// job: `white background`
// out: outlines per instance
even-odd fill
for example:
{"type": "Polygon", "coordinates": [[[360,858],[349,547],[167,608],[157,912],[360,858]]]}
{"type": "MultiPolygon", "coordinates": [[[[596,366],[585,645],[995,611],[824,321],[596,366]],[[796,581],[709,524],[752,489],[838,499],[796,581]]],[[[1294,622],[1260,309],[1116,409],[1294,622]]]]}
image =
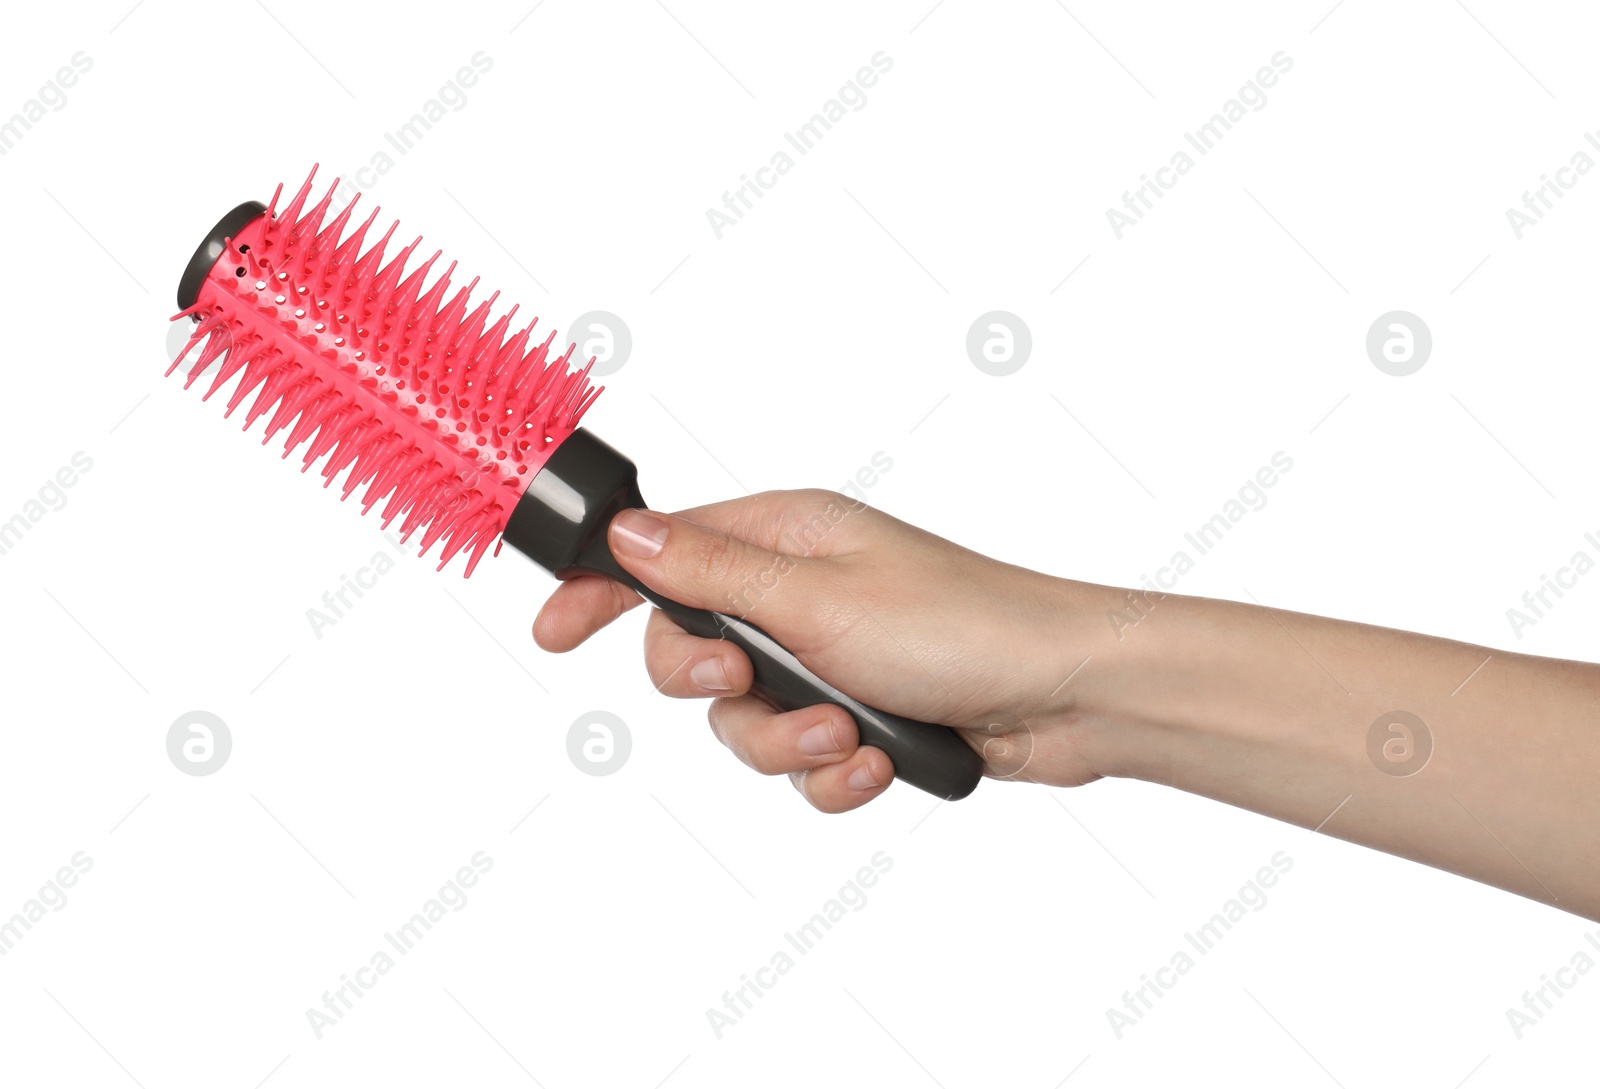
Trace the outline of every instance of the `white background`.
{"type": "Polygon", "coordinates": [[[991,782],[957,806],[899,787],[861,812],[829,819],[719,749],[696,706],[654,695],[639,662],[640,614],[565,658],[540,653],[528,628],[552,581],[510,551],[468,579],[409,557],[319,640],[305,613],[385,544],[378,531],[161,373],[176,278],[217,216],[322,162],[329,179],[387,149],[396,161],[366,196],[561,332],[585,310],[621,314],[635,346],[587,422],[641,463],[647,497],[664,510],[773,487],[838,486],[880,450],[894,459],[870,501],[973,548],[1057,574],[1132,586],[1281,449],[1295,467],[1180,587],[1560,657],[1595,658],[1596,575],[1517,639],[1505,613],[1600,529],[1593,491],[1595,237],[1600,176],[1586,176],[1519,241],[1505,215],[1600,127],[1592,15],[1580,6],[1506,3],[1135,5],[1034,0],[761,6],[687,0],[491,5],[145,4],[10,10],[0,44],[0,117],[18,109],[81,50],[93,66],[0,160],[9,373],[0,520],[18,513],[77,451],[94,465],[1,561],[6,708],[0,781],[0,917],[18,910],[79,850],[94,866],[0,961],[0,1080],[61,1085],[673,1085],[1120,1085],[1205,1077],[1229,1085],[1519,1085],[1588,1075],[1600,977],[1589,975],[1519,1040],[1505,1012],[1579,950],[1591,925],[1557,910],[1211,802],[1117,780],[1069,792],[991,782]],[[1105,1016],[1279,850],[1294,866],[1254,912],[1120,1040],[1105,1016]],[[320,1041],[305,1014],[479,850],[494,869],[320,1041]],[[1105,215],[1280,50],[1295,63],[1253,111],[1120,241],[1105,215]],[[720,241],[705,215],[880,50],[893,70],[720,241]],[[706,1016],[880,850],[894,865],[853,912],[719,1040],[706,1016]],[[1012,377],[981,374],[963,347],[974,317],[1001,308],[1027,321],[1034,354],[1012,377]],[[1395,308],[1425,319],[1435,348],[1420,373],[1394,379],[1367,360],[1367,327],[1395,308]],[[168,726],[197,708],[228,723],[234,752],[213,776],[180,775],[165,753],[168,726]],[[568,727],[595,708],[625,719],[634,750],[615,775],[583,775],[566,754],[568,727]],[[384,141],[481,50],[494,66],[407,155],[384,141]]]}

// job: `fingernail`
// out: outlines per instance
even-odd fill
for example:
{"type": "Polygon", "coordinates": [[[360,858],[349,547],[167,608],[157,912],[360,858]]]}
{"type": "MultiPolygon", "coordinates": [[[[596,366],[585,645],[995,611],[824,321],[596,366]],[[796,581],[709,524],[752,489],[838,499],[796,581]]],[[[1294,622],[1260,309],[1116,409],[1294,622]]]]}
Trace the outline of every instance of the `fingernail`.
{"type": "Polygon", "coordinates": [[[622,512],[612,522],[613,540],[617,549],[630,557],[646,559],[656,556],[663,548],[669,527],[666,522],[645,511],[630,509],[622,512]]]}
{"type": "Polygon", "coordinates": [[[864,791],[876,788],[880,785],[869,766],[863,765],[850,774],[847,780],[847,786],[856,791],[864,791]]]}
{"type": "Polygon", "coordinates": [[[725,667],[719,658],[710,658],[696,663],[690,670],[690,679],[694,684],[703,689],[715,691],[730,691],[732,686],[728,683],[725,667]]]}
{"type": "Polygon", "coordinates": [[[799,736],[796,746],[803,755],[818,756],[839,752],[840,748],[835,739],[832,727],[829,723],[823,722],[808,729],[799,736]]]}

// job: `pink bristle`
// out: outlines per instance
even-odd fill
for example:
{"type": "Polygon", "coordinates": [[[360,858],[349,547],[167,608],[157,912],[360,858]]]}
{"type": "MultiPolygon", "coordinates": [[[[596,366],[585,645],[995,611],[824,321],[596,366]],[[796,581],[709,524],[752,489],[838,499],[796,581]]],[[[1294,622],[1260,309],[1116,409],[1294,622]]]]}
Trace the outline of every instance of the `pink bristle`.
{"type": "Polygon", "coordinates": [[[367,233],[375,221],[380,210],[379,206],[375,206],[367,219],[344,241],[334,250],[325,275],[328,300],[336,311],[341,311],[348,305],[354,263],[367,233]]]}
{"type": "Polygon", "coordinates": [[[523,374],[523,366],[528,354],[527,344],[531,338],[538,319],[536,318],[509,340],[503,348],[502,355],[495,365],[495,372],[497,380],[497,389],[491,392],[503,393],[508,390],[515,389],[523,374]]]}
{"type": "Polygon", "coordinates": [[[510,377],[509,388],[508,409],[519,409],[531,403],[555,378],[555,368],[547,366],[548,355],[556,335],[553,329],[546,338],[525,357],[510,377]]]}
{"type": "Polygon", "coordinates": [[[263,431],[262,444],[268,443],[277,432],[291,422],[313,401],[322,394],[321,383],[313,376],[306,375],[293,388],[282,395],[276,402],[277,407],[263,431]]]}
{"type": "Polygon", "coordinates": [[[458,356],[461,366],[469,368],[472,356],[475,351],[492,306],[499,294],[495,294],[477,306],[462,325],[449,350],[458,356]]]}
{"type": "Polygon", "coordinates": [[[261,341],[251,333],[245,337],[243,342],[231,339],[229,343],[224,345],[225,353],[222,358],[218,371],[210,386],[202,396],[203,401],[209,400],[214,393],[248,363],[253,354],[261,349],[261,341]]]}
{"type": "MultiPolygon", "coordinates": [[[[269,220],[273,219],[276,215],[277,205],[283,191],[283,184],[279,183],[275,188],[273,195],[268,205],[266,215],[269,220]]],[[[317,167],[313,166],[313,173],[317,167]]]]}
{"type": "Polygon", "coordinates": [[[373,477],[363,498],[363,514],[386,496],[397,490],[400,483],[414,472],[426,459],[426,455],[414,446],[405,452],[388,460],[373,477]]]}
{"type": "Polygon", "coordinates": [[[174,359],[166,374],[170,376],[179,366],[183,358],[203,339],[206,343],[198,362],[194,364],[185,383],[185,389],[192,383],[197,375],[225,349],[227,341],[222,337],[213,335],[226,328],[226,321],[219,314],[207,315],[196,327],[187,342],[174,359]]]}
{"type": "Polygon", "coordinates": [[[243,375],[227,404],[224,414],[225,419],[230,416],[238,406],[274,369],[283,365],[279,358],[280,350],[275,344],[263,343],[247,360],[243,370],[243,375]]]}
{"type": "Polygon", "coordinates": [[[276,230],[269,228],[269,234],[274,235],[274,242],[281,247],[286,247],[292,234],[294,226],[298,223],[301,211],[312,190],[316,167],[314,167],[290,203],[277,217],[273,226],[276,230]]]}
{"type": "Polygon", "coordinates": [[[421,287],[436,262],[443,253],[436,249],[435,253],[398,285],[388,305],[389,318],[385,329],[390,337],[403,339],[420,305],[421,287]]]}
{"type": "Polygon", "coordinates": [[[381,238],[368,249],[354,264],[347,290],[355,313],[353,317],[358,326],[368,320],[372,297],[371,292],[386,249],[398,226],[397,220],[388,229],[381,238]]]}
{"type": "Polygon", "coordinates": [[[401,440],[391,431],[385,431],[374,436],[358,450],[345,480],[342,497],[347,498],[358,488],[367,482],[396,450],[401,440]]]}
{"type": "Polygon", "coordinates": [[[388,325],[390,304],[405,267],[421,242],[419,235],[414,241],[401,249],[377,274],[368,293],[369,299],[363,318],[374,326],[373,333],[380,333],[388,325]]]}
{"type": "MultiPolygon", "coordinates": [[[[439,318],[443,299],[458,264],[453,260],[443,274],[426,293],[417,300],[413,313],[413,323],[420,338],[424,340],[431,336],[432,331],[439,318]]],[[[434,262],[433,258],[428,263],[430,267],[434,262]]]]}
{"type": "Polygon", "coordinates": [[[448,475],[448,469],[436,462],[427,462],[409,479],[398,484],[382,514],[381,525],[386,528],[394,518],[408,509],[413,509],[434,486],[448,475]]]}
{"type": "Polygon", "coordinates": [[[464,577],[469,577],[489,547],[494,544],[497,555],[499,550],[500,530],[491,525],[484,528],[478,535],[464,569],[464,577]]]}
{"type": "MultiPolygon", "coordinates": [[[[398,522],[404,540],[420,532],[423,551],[442,541],[440,567],[462,554],[468,574],[496,542],[524,487],[600,391],[589,388],[588,368],[568,374],[572,350],[550,361],[554,333],[534,344],[536,321],[513,333],[516,306],[495,318],[498,293],[473,305],[478,279],[451,294],[454,262],[430,285],[440,252],[407,271],[422,240],[388,253],[397,225],[364,249],[377,209],[346,236],[360,194],[330,216],[339,180],[313,203],[314,170],[279,213],[260,217],[225,243],[225,253],[184,315],[198,318],[181,358],[199,348],[186,385],[221,360],[205,398],[236,377],[224,416],[251,398],[244,427],[264,417],[263,442],[282,432],[284,456],[301,449],[304,472],[318,462],[326,486],[342,475],[342,497],[361,489],[362,510],[380,506],[383,526],[398,522]]],[[[270,207],[275,210],[285,190],[279,185],[270,207]]]]}
{"type": "Polygon", "coordinates": [[[437,569],[442,570],[461,548],[470,542],[490,520],[485,513],[491,504],[486,500],[481,506],[474,510],[469,515],[457,518],[451,530],[446,537],[437,569]]]}
{"type": "Polygon", "coordinates": [[[359,425],[365,417],[360,408],[349,404],[345,404],[324,420],[317,436],[308,446],[304,454],[302,471],[306,471],[320,458],[326,453],[351,429],[359,425]]]}
{"type": "Polygon", "coordinates": [[[426,554],[439,539],[443,536],[453,523],[456,516],[453,511],[446,511],[442,516],[438,516],[433,519],[424,531],[419,546],[419,554],[426,554]]]}
{"type": "Polygon", "coordinates": [[[246,416],[243,429],[248,430],[255,420],[275,405],[278,399],[291,391],[307,378],[298,363],[288,362],[281,365],[270,373],[263,382],[257,392],[256,399],[246,416]]]}
{"type": "Polygon", "coordinates": [[[322,199],[296,221],[289,230],[285,245],[307,249],[317,236],[327,211],[331,204],[341,180],[337,178],[322,199]]]}
{"type": "Polygon", "coordinates": [[[373,417],[366,417],[341,433],[323,468],[326,485],[330,485],[340,472],[349,466],[363,447],[381,435],[385,428],[373,417]]]}
{"type": "Polygon", "coordinates": [[[312,255],[306,266],[307,277],[313,283],[312,292],[322,295],[329,265],[335,256],[340,238],[352,216],[361,196],[358,191],[341,212],[322,229],[310,245],[312,255]]]}
{"type": "Polygon", "coordinates": [[[298,418],[286,438],[282,457],[286,458],[319,428],[328,415],[337,410],[341,399],[336,391],[318,389],[315,396],[307,399],[299,408],[298,418]]]}
{"type": "Polygon", "coordinates": [[[465,313],[470,294],[480,282],[479,278],[475,277],[470,283],[461,288],[431,324],[430,340],[439,359],[450,353],[461,332],[462,317],[465,313]]]}

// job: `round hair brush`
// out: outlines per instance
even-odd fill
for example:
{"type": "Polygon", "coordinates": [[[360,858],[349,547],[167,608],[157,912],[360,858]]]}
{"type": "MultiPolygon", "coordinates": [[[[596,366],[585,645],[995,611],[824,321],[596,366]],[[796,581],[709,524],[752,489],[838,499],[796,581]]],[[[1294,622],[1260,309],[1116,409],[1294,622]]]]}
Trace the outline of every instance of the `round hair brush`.
{"type": "Polygon", "coordinates": [[[441,568],[459,553],[466,554],[466,575],[502,539],[558,577],[586,570],[626,584],[694,636],[729,640],[754,664],[754,691],[783,711],[829,702],[847,710],[858,724],[862,744],[879,747],[891,758],[898,778],[945,799],[962,799],[981,777],[982,758],[952,730],[877,711],[820,680],[766,633],[742,619],[680,605],[644,587],[615,561],[605,541],[609,522],[621,509],[644,506],[633,462],[577,424],[599,393],[589,382],[589,367],[568,371],[574,345],[552,360],[553,333],[535,343],[532,324],[512,334],[514,307],[490,323],[496,294],[468,309],[476,280],[449,295],[454,263],[425,288],[438,252],[406,274],[421,238],[384,261],[394,227],[361,252],[378,210],[347,233],[358,198],[327,219],[338,183],[310,207],[313,173],[284,208],[250,201],[224,215],[197,250],[179,282],[179,315],[197,323],[182,356],[202,344],[187,383],[218,362],[207,398],[236,376],[227,415],[253,396],[243,426],[266,416],[264,442],[286,430],[284,457],[304,443],[303,469],[325,458],[320,470],[327,485],[344,472],[343,497],[362,489],[363,512],[381,503],[384,526],[398,518],[403,539],[420,530],[423,552],[442,542],[441,568]]]}

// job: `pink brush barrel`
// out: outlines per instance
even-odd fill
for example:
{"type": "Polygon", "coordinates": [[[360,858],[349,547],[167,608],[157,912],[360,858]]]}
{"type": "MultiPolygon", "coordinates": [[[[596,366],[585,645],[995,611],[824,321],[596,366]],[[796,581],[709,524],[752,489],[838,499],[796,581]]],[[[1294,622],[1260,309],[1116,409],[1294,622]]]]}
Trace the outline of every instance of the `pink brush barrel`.
{"type": "Polygon", "coordinates": [[[314,170],[282,213],[260,203],[243,204],[223,219],[196,254],[179,290],[180,314],[198,322],[184,353],[204,342],[188,384],[220,356],[225,356],[205,398],[243,371],[226,409],[229,415],[254,392],[243,426],[267,416],[263,443],[287,427],[284,457],[304,442],[303,470],[328,454],[321,471],[327,485],[345,469],[344,498],[365,484],[363,512],[384,500],[383,525],[399,517],[402,539],[423,527],[422,551],[443,540],[441,568],[458,552],[467,553],[466,575],[500,535],[530,482],[601,391],[590,387],[587,370],[568,373],[571,349],[551,361],[554,332],[532,344],[534,322],[507,338],[517,307],[488,324],[497,293],[467,311],[475,279],[446,300],[454,265],[423,291],[439,252],[401,278],[421,238],[383,262],[395,225],[362,254],[361,248],[378,210],[341,242],[360,194],[324,225],[338,182],[308,210],[314,170]]]}

